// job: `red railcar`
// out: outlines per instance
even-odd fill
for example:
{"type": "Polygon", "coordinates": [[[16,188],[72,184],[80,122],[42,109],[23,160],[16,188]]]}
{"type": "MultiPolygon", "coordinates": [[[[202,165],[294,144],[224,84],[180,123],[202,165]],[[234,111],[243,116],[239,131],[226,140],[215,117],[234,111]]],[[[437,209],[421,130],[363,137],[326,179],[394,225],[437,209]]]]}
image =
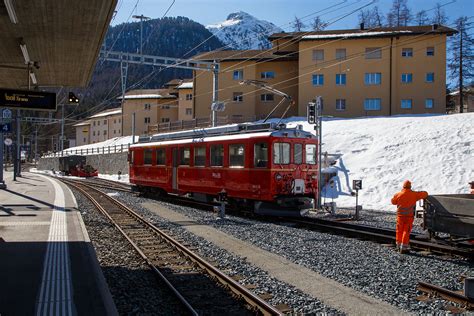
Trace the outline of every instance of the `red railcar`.
{"type": "Polygon", "coordinates": [[[310,207],[311,200],[315,195],[317,188],[317,138],[299,127],[290,129],[283,126],[276,127],[270,124],[240,124],[230,126],[141,137],[139,143],[131,146],[129,155],[130,171],[130,181],[142,192],[163,192],[190,196],[196,199],[210,201],[224,189],[227,193],[230,202],[252,207],[257,210],[266,202],[293,209],[310,207]]]}

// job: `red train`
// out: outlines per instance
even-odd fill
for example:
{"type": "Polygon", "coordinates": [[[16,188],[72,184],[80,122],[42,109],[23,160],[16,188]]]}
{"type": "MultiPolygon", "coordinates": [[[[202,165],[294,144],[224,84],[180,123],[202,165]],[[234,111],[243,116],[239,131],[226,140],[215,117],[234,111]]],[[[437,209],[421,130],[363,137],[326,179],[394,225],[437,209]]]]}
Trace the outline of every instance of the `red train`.
{"type": "Polygon", "coordinates": [[[129,154],[130,172],[130,180],[140,192],[170,193],[186,195],[198,200],[212,201],[222,190],[226,191],[230,203],[245,207],[250,207],[257,212],[261,211],[267,203],[285,209],[295,210],[309,208],[317,190],[317,140],[315,136],[299,127],[290,129],[283,125],[267,124],[241,124],[229,126],[140,137],[139,143],[131,146],[129,154]]]}

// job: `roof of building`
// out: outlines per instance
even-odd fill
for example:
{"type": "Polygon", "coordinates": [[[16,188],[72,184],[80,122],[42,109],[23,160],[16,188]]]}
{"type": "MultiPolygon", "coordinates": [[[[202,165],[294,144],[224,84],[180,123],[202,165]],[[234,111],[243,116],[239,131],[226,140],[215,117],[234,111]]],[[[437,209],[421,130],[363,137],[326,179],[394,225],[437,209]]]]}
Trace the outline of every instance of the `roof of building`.
{"type": "Polygon", "coordinates": [[[308,32],[304,32],[276,33],[269,36],[269,40],[273,40],[283,38],[302,40],[321,40],[339,38],[351,38],[384,37],[391,37],[405,35],[421,35],[444,34],[451,35],[458,32],[454,29],[440,25],[439,26],[433,25],[428,25],[424,26],[413,26],[391,27],[385,27],[365,29],[328,30],[308,32]]]}
{"type": "MultiPolygon", "coordinates": [[[[172,92],[168,89],[142,89],[138,90],[132,90],[126,93],[124,97],[125,100],[134,99],[175,99],[178,97],[177,96],[170,93],[172,92]]],[[[121,100],[122,97],[117,98],[121,100]]]]}
{"type": "Polygon", "coordinates": [[[277,59],[277,61],[290,60],[297,60],[297,55],[296,53],[290,56],[285,56],[284,59],[281,55],[275,54],[273,48],[268,50],[217,50],[200,54],[193,57],[194,60],[218,61],[223,60],[227,61],[250,60],[269,60],[277,59]]]}
{"type": "Polygon", "coordinates": [[[74,127],[85,126],[90,125],[91,123],[91,121],[89,120],[85,120],[73,125],[74,127]]]}
{"type": "Polygon", "coordinates": [[[112,108],[114,109],[109,109],[95,114],[91,116],[89,116],[89,119],[95,118],[102,117],[110,116],[120,114],[122,113],[122,109],[120,108],[112,108]]]}
{"type": "Polygon", "coordinates": [[[184,82],[180,84],[177,88],[178,89],[192,89],[193,87],[193,82],[184,82]]]}

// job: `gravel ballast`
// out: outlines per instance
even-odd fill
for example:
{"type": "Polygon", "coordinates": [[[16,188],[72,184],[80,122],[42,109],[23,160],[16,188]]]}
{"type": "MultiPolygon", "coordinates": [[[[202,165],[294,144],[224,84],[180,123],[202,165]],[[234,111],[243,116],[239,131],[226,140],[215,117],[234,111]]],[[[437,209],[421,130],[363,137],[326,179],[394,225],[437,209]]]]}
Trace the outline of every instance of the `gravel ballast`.
{"type": "MultiPolygon", "coordinates": [[[[474,266],[466,260],[430,255],[413,254],[402,256],[389,247],[375,243],[291,227],[291,224],[280,223],[280,225],[261,222],[228,215],[226,220],[217,220],[214,214],[196,209],[138,197],[127,194],[120,194],[120,199],[154,220],[157,224],[166,226],[178,233],[182,229],[170,224],[139,205],[144,202],[154,202],[187,216],[202,224],[211,226],[233,236],[313,270],[340,283],[387,302],[403,310],[420,314],[440,312],[445,304],[442,300],[423,302],[416,300],[417,295],[416,286],[419,281],[428,282],[451,289],[461,290],[460,275],[474,275],[474,266]]],[[[395,216],[383,213],[380,220],[369,219],[368,224],[393,228],[395,216]]],[[[225,258],[224,254],[215,255],[211,245],[201,240],[204,255],[216,258],[225,258]]],[[[306,303],[292,303],[284,302],[302,312],[323,311],[320,309],[313,309],[306,303]]],[[[184,232],[183,240],[196,240],[194,235],[184,232]]],[[[250,273],[249,278],[254,277],[250,273]]]]}
{"type": "Polygon", "coordinates": [[[83,195],[73,190],[76,199],[90,238],[96,252],[99,263],[118,311],[119,315],[141,315],[146,314],[175,315],[185,314],[181,304],[167,288],[165,284],[157,279],[146,264],[128,242],[110,222],[101,214],[96,209],[83,195]]]}

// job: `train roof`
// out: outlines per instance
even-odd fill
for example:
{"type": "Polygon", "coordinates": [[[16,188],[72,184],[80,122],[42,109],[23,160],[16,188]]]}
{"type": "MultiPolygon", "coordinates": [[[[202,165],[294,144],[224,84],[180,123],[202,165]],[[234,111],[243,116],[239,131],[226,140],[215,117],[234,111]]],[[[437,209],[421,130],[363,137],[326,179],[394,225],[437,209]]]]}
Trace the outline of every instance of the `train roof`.
{"type": "Polygon", "coordinates": [[[132,148],[137,147],[144,147],[165,145],[178,144],[209,142],[235,140],[259,137],[267,137],[271,136],[276,137],[305,138],[314,139],[315,137],[312,133],[305,131],[300,127],[288,128],[283,124],[277,126],[273,123],[255,124],[243,123],[211,128],[190,130],[171,133],[159,134],[148,136],[141,136],[138,143],[131,146],[132,148]]]}

